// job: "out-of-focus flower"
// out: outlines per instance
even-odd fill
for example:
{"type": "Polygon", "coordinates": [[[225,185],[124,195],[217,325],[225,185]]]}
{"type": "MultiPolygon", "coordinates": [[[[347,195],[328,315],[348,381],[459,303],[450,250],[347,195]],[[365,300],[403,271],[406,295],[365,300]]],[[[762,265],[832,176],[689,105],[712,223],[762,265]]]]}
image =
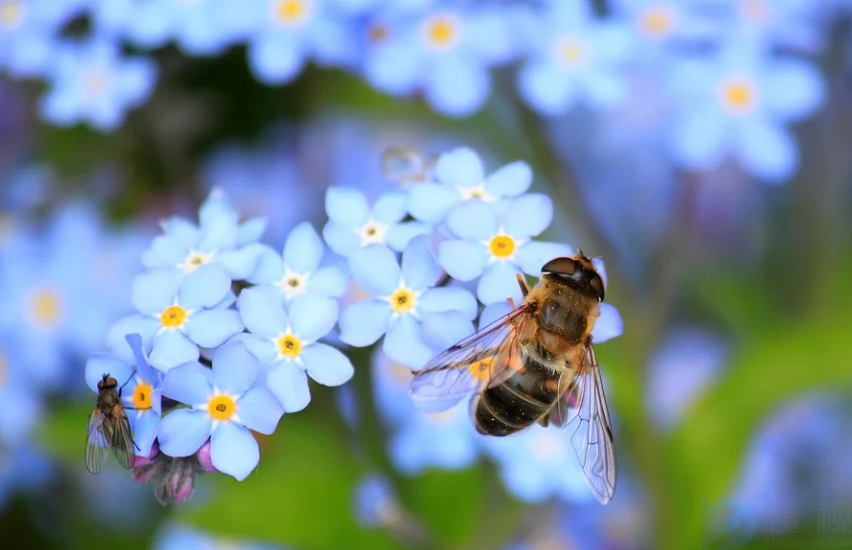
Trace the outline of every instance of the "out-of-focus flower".
{"type": "Polygon", "coordinates": [[[0,5],[0,44],[4,44],[0,51],[0,70],[6,69],[13,77],[41,76],[47,69],[51,61],[56,43],[55,39],[62,25],[78,13],[83,2],[79,0],[70,0],[66,2],[35,2],[24,0],[1,0],[0,5]]]}
{"type": "Polygon", "coordinates": [[[268,285],[278,290],[285,300],[290,300],[307,292],[314,292],[323,296],[338,298],[344,294],[347,284],[347,275],[341,265],[320,266],[325,250],[323,242],[310,223],[304,222],[292,230],[287,239],[281,257],[270,249],[263,255],[255,272],[250,278],[250,282],[261,285],[268,285]]]}
{"type": "Polygon", "coordinates": [[[764,180],[777,181],[787,178],[797,169],[798,151],[795,141],[786,126],[812,114],[824,100],[824,87],[820,75],[812,65],[802,60],[774,57],[759,47],[753,48],[736,42],[730,44],[718,56],[685,62],[672,72],[672,95],[679,105],[679,112],[673,126],[672,149],[675,160],[686,168],[704,170],[714,167],[730,156],[735,157],[747,172],[764,180]]]}
{"type": "Polygon", "coordinates": [[[553,208],[551,200],[544,195],[528,194],[512,200],[503,209],[493,203],[489,204],[478,201],[468,201],[457,206],[447,216],[447,225],[456,238],[440,242],[438,260],[441,266],[450,276],[461,281],[469,281],[481,276],[477,289],[478,298],[485,304],[495,303],[513,296],[518,286],[515,275],[522,271],[532,275],[539,275],[542,265],[555,257],[571,255],[571,248],[560,243],[536,242],[531,239],[545,230],[552,220],[553,208]]]}
{"type": "Polygon", "coordinates": [[[350,304],[342,313],[340,323],[342,341],[354,346],[366,346],[376,342],[384,333],[383,349],[390,358],[412,368],[421,368],[434,354],[421,336],[420,324],[426,316],[459,310],[468,319],[473,319],[477,312],[476,300],[464,289],[448,287],[431,288],[440,280],[441,272],[429,249],[426,237],[417,237],[403,251],[401,269],[392,251],[385,246],[373,245],[359,250],[350,257],[350,267],[355,281],[375,298],[350,304]]]}
{"type": "Polygon", "coordinates": [[[210,550],[214,549],[249,550],[282,550],[280,547],[244,541],[236,541],[211,535],[186,527],[176,524],[169,524],[160,531],[155,540],[152,550],[210,550]]]}
{"type": "Polygon", "coordinates": [[[0,449],[24,443],[38,424],[44,412],[44,408],[38,389],[38,384],[33,383],[27,358],[28,353],[12,331],[1,331],[0,336],[0,401],[3,405],[0,409],[0,449]]]}
{"type": "Polygon", "coordinates": [[[156,237],[142,257],[143,264],[150,269],[165,268],[176,270],[180,275],[192,273],[203,265],[219,265],[226,269],[233,280],[246,279],[251,275],[264,248],[256,242],[262,234],[265,227],[265,219],[255,217],[241,224],[237,221],[239,216],[226,193],[215,187],[199,210],[199,226],[176,216],[162,223],[164,235],[156,237]]]}
{"type": "Polygon", "coordinates": [[[504,166],[486,177],[481,157],[474,151],[464,146],[443,154],[439,157],[434,170],[434,182],[426,182],[410,187],[408,209],[412,216],[421,221],[433,224],[442,222],[451,208],[460,202],[476,199],[486,202],[515,198],[527,191],[532,182],[532,171],[524,161],[517,161],[504,166]]]}
{"type": "Polygon", "coordinates": [[[243,290],[238,300],[239,312],[250,334],[240,338],[264,365],[271,365],[267,380],[268,387],[283,406],[285,412],[295,412],[304,409],[311,399],[307,376],[319,383],[328,386],[338,386],[348,381],[355,372],[349,359],[337,349],[317,341],[329,333],[337,321],[338,309],[336,301],[318,294],[308,293],[291,300],[288,311],[283,308],[279,294],[270,287],[255,287],[243,290]]]}
{"type": "Polygon", "coordinates": [[[14,493],[41,490],[50,479],[54,472],[49,457],[36,448],[24,443],[0,447],[0,491],[0,510],[14,493]]]}
{"type": "Polygon", "coordinates": [[[563,114],[582,102],[591,106],[604,108],[615,106],[626,98],[627,88],[621,69],[629,54],[631,37],[628,29],[621,23],[596,19],[589,11],[590,5],[584,2],[565,2],[551,1],[538,17],[537,26],[530,32],[531,56],[519,72],[519,86],[521,94],[533,108],[545,115],[563,114]]]}
{"type": "Polygon", "coordinates": [[[452,116],[467,116],[479,109],[486,102],[491,86],[489,67],[511,60],[517,47],[503,13],[485,8],[465,11],[441,7],[433,9],[419,17],[397,17],[373,27],[382,31],[381,40],[375,40],[367,55],[363,68],[366,79],[379,90],[395,95],[406,95],[421,90],[429,104],[439,112],[452,116]]]}
{"type": "Polygon", "coordinates": [[[139,106],[150,94],[153,89],[156,77],[156,67],[149,59],[122,57],[115,43],[99,40],[94,40],[87,43],[72,43],[64,45],[51,53],[52,61],[49,65],[45,75],[48,82],[49,90],[40,102],[40,112],[42,117],[55,124],[67,126],[86,121],[99,130],[112,130],[121,124],[127,110],[139,106]]]}
{"type": "Polygon", "coordinates": [[[236,342],[224,345],[215,352],[211,370],[198,363],[189,363],[168,371],[164,384],[163,395],[191,407],[176,410],[164,416],[158,439],[161,451],[171,457],[187,457],[196,453],[209,438],[211,460],[217,470],[243,481],[259,462],[259,446],[249,430],[271,435],[284,412],[273,395],[258,382],[263,372],[257,360],[242,343],[236,342]]]}
{"type": "Polygon", "coordinates": [[[330,248],[339,255],[349,258],[355,251],[372,244],[385,244],[397,252],[403,250],[414,237],[428,233],[431,227],[426,224],[418,222],[402,222],[408,212],[408,195],[404,192],[390,192],[383,194],[371,208],[363,192],[355,188],[339,187],[332,187],[328,189],[325,203],[329,221],[323,229],[323,235],[330,248]]]}

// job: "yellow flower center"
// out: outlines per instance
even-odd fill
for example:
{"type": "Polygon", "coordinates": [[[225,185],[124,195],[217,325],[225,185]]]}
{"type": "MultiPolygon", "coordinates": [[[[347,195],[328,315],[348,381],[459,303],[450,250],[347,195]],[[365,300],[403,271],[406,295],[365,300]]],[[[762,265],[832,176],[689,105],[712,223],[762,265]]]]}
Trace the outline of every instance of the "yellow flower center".
{"type": "Polygon", "coordinates": [[[491,369],[493,361],[493,358],[488,357],[483,359],[473,362],[468,368],[471,375],[478,380],[488,380],[491,375],[491,369]]]}
{"type": "Polygon", "coordinates": [[[586,49],[584,44],[578,39],[569,37],[570,38],[564,38],[557,43],[555,47],[555,55],[558,62],[564,66],[575,66],[581,63],[586,58],[586,49]]]}
{"type": "Polygon", "coordinates": [[[306,0],[279,0],[274,6],[273,16],[280,23],[286,26],[292,26],[301,23],[307,18],[310,3],[306,0]]]}
{"type": "Polygon", "coordinates": [[[152,397],[153,387],[149,384],[145,383],[141,383],[134,389],[133,398],[134,408],[141,410],[146,410],[152,408],[151,395],[152,397]]]}
{"type": "Polygon", "coordinates": [[[222,394],[218,394],[208,403],[208,411],[212,419],[219,421],[227,421],[231,419],[236,412],[236,403],[232,397],[222,394]]]}
{"type": "Polygon", "coordinates": [[[178,305],[168,306],[162,313],[160,317],[163,326],[169,328],[178,328],[182,326],[186,320],[187,316],[187,311],[182,307],[178,305]]]}
{"type": "Polygon", "coordinates": [[[11,0],[0,3],[0,26],[8,27],[12,27],[19,23],[23,15],[23,4],[18,0],[11,0]]]}
{"type": "Polygon", "coordinates": [[[425,30],[425,38],[428,45],[435,49],[442,50],[446,50],[451,48],[458,42],[460,35],[460,24],[456,17],[448,14],[440,14],[431,17],[427,20],[424,26],[425,30]]]}
{"type": "Polygon", "coordinates": [[[277,347],[280,355],[289,359],[294,359],[300,356],[302,344],[299,338],[292,334],[286,334],[279,337],[277,341],[277,347]]]}
{"type": "Polygon", "coordinates": [[[669,34],[674,25],[674,13],[666,7],[662,6],[651,6],[639,17],[639,26],[644,33],[655,38],[659,38],[669,34]]]}
{"type": "Polygon", "coordinates": [[[461,190],[462,199],[467,200],[476,199],[485,202],[492,202],[495,198],[485,190],[484,184],[479,184],[479,185],[461,190]]]}
{"type": "Polygon", "coordinates": [[[751,83],[742,79],[735,79],[724,84],[722,88],[722,102],[732,110],[741,113],[750,111],[754,106],[757,100],[755,89],[751,83]]]}
{"type": "Polygon", "coordinates": [[[399,288],[391,295],[390,304],[393,310],[397,313],[402,314],[411,312],[415,308],[416,302],[416,296],[412,291],[406,288],[399,288]]]}
{"type": "Polygon", "coordinates": [[[56,326],[60,321],[62,316],[63,310],[61,298],[55,291],[45,288],[41,288],[33,292],[30,299],[30,310],[33,321],[44,328],[50,329],[56,326]]]}
{"type": "Polygon", "coordinates": [[[210,260],[212,255],[196,251],[193,251],[188,254],[181,266],[186,272],[192,272],[196,270],[201,266],[207,264],[210,260]]]}
{"type": "Polygon", "coordinates": [[[492,238],[489,245],[490,251],[493,257],[502,259],[511,257],[515,251],[516,245],[515,241],[509,235],[499,235],[492,238]]]}

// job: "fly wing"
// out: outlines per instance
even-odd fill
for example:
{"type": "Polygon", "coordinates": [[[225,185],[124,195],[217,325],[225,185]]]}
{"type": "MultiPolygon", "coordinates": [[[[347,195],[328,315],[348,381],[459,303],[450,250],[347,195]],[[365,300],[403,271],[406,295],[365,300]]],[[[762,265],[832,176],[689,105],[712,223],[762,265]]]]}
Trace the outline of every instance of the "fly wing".
{"type": "Polygon", "coordinates": [[[427,412],[438,412],[449,409],[465,397],[502,383],[517,371],[524,368],[518,347],[518,338],[527,319],[525,307],[521,306],[472,335],[462,340],[434,358],[422,369],[416,372],[409,388],[416,407],[427,412]]]}
{"type": "Polygon", "coordinates": [[[120,465],[127,469],[132,468],[135,459],[134,444],[131,434],[130,424],[124,408],[121,404],[116,404],[108,421],[112,424],[111,435],[111,447],[120,465]]]}
{"type": "Polygon", "coordinates": [[[107,419],[97,406],[95,407],[89,421],[87,431],[87,440],[85,454],[85,465],[89,472],[96,474],[101,470],[105,458],[108,451],[111,446],[111,436],[105,432],[106,428],[105,423],[107,419]]]}
{"type": "Polygon", "coordinates": [[[616,484],[616,460],[613,433],[599,366],[592,345],[588,346],[585,362],[576,373],[567,390],[558,404],[554,421],[563,426],[569,437],[589,487],[602,504],[608,504],[614,495],[616,484]]]}

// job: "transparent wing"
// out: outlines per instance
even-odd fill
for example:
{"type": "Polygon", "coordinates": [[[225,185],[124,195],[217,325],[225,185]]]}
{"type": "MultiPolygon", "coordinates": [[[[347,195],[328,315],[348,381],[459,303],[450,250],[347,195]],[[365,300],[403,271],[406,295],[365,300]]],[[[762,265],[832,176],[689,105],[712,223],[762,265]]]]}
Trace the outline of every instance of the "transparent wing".
{"type": "Polygon", "coordinates": [[[89,472],[96,474],[101,470],[104,460],[111,445],[111,439],[105,432],[105,424],[106,418],[104,414],[96,407],[90,417],[87,430],[87,440],[85,454],[85,465],[89,472]]]}
{"type": "Polygon", "coordinates": [[[134,444],[131,434],[131,430],[128,417],[123,406],[118,403],[113,409],[111,417],[108,421],[112,424],[111,435],[111,447],[117,458],[120,465],[127,469],[132,468],[135,459],[134,444]]]}
{"type": "Polygon", "coordinates": [[[449,409],[465,397],[503,382],[515,372],[524,368],[518,347],[518,338],[527,319],[525,306],[521,306],[472,335],[462,340],[437,356],[422,369],[416,372],[409,389],[416,406],[425,412],[438,412],[449,409]]]}
{"type": "Polygon", "coordinates": [[[384,174],[390,181],[400,184],[406,184],[414,182],[422,182],[428,178],[433,161],[419,151],[410,148],[396,147],[391,147],[384,151],[381,160],[381,167],[384,174]]]}
{"type": "Polygon", "coordinates": [[[570,435],[571,444],[576,454],[588,485],[602,505],[608,504],[614,495],[616,484],[616,462],[613,433],[599,366],[591,343],[587,350],[585,363],[578,370],[569,387],[558,404],[554,421],[563,426],[570,435]]]}

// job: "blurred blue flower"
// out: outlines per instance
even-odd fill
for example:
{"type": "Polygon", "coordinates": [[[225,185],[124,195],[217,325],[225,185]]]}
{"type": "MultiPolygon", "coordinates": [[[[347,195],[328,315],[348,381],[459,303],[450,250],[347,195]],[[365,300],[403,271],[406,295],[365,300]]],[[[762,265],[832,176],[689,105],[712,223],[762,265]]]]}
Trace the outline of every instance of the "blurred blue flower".
{"type": "Polygon", "coordinates": [[[49,89],[39,105],[41,116],[54,124],[69,126],[81,122],[87,122],[99,130],[113,130],[121,124],[127,110],[139,106],[152,92],[156,77],[156,68],[151,60],[139,57],[131,58],[123,57],[115,43],[97,40],[86,43],[71,43],[56,47],[51,53],[52,60],[45,73],[49,89]]]}
{"type": "Polygon", "coordinates": [[[162,223],[164,234],[155,238],[150,247],[142,256],[142,263],[150,269],[165,268],[175,270],[181,274],[192,273],[202,265],[220,265],[236,280],[247,279],[255,269],[258,259],[265,248],[256,242],[261,236],[265,228],[265,219],[255,217],[241,224],[237,221],[239,216],[226,193],[215,187],[199,210],[199,222],[198,226],[182,218],[174,217],[162,223]]]}
{"type": "Polygon", "coordinates": [[[329,220],[323,229],[323,236],[332,251],[347,258],[356,251],[372,244],[385,244],[397,252],[403,250],[414,237],[428,233],[432,226],[415,221],[403,222],[408,212],[408,195],[401,191],[388,192],[379,197],[371,209],[363,191],[354,188],[342,187],[330,187],[326,193],[325,205],[329,220]]]}
{"type": "Polygon", "coordinates": [[[551,200],[544,195],[528,194],[512,200],[500,209],[496,203],[489,204],[479,201],[468,201],[457,206],[447,216],[447,225],[456,238],[440,242],[438,260],[441,266],[450,276],[461,281],[469,281],[481,276],[477,289],[479,300],[486,305],[507,299],[515,293],[518,287],[515,275],[522,271],[532,275],[539,275],[542,266],[552,258],[572,254],[570,247],[557,243],[532,241],[531,238],[543,232],[552,221],[553,209],[551,200]]]}
{"type": "Polygon", "coordinates": [[[308,383],[308,375],[318,383],[328,386],[339,386],[348,381],[355,372],[349,359],[337,349],[317,341],[329,333],[337,321],[338,311],[337,301],[315,293],[307,293],[297,297],[290,302],[288,312],[283,308],[278,292],[270,287],[256,287],[243,290],[237,302],[239,312],[250,334],[240,338],[264,365],[271,365],[267,380],[268,387],[283,406],[285,412],[295,412],[304,409],[311,399],[308,383]]]}
{"type": "Polygon", "coordinates": [[[79,12],[84,0],[70,0],[66,2],[36,2],[24,0],[2,0],[0,4],[0,44],[4,44],[0,51],[0,70],[6,69],[13,77],[23,77],[40,76],[45,72],[53,59],[57,43],[56,38],[61,27],[79,12]]]}
{"type": "Polygon", "coordinates": [[[194,529],[176,524],[169,524],[160,530],[154,541],[153,550],[211,550],[216,549],[223,550],[227,549],[232,550],[283,550],[279,547],[270,545],[240,541],[236,541],[226,538],[210,535],[194,529]]]}
{"type": "Polygon", "coordinates": [[[241,481],[257,466],[259,459],[259,447],[250,430],[269,435],[274,431],[283,412],[275,397],[261,384],[263,371],[256,359],[242,343],[234,342],[220,347],[213,356],[212,370],[197,363],[189,363],[168,371],[164,382],[163,395],[191,407],[173,411],[163,418],[158,439],[161,452],[174,457],[186,457],[196,453],[209,437],[212,462],[216,469],[241,481]]]}
{"type": "Polygon", "coordinates": [[[385,246],[372,245],[357,251],[350,257],[350,268],[356,282],[375,298],[354,303],[346,307],[340,318],[341,340],[353,346],[366,346],[375,342],[384,334],[383,348],[388,357],[411,368],[421,368],[434,354],[421,335],[421,322],[430,315],[457,310],[469,319],[473,319],[478,311],[476,301],[468,291],[452,287],[432,288],[440,280],[441,272],[429,249],[426,236],[413,239],[403,252],[401,268],[392,251],[385,246]]]}
{"type": "MultiPolygon", "coordinates": [[[[150,353],[149,360],[152,366],[164,372],[181,364],[198,360],[200,347],[213,349],[244,329],[237,312],[226,308],[234,301],[230,288],[231,280],[224,268],[217,265],[204,265],[180,280],[172,271],[160,270],[140,274],[133,280],[132,297],[133,304],[143,314],[131,318],[120,326],[129,332],[114,335],[123,338],[127,333],[138,332],[150,353]]],[[[123,346],[113,344],[113,349],[123,346]]]]}
{"type": "Polygon", "coordinates": [[[445,153],[439,157],[434,170],[434,182],[427,182],[412,186],[409,192],[408,210],[414,218],[427,223],[436,224],[443,221],[451,208],[460,202],[476,199],[486,202],[515,198],[528,190],[532,182],[532,171],[524,161],[517,161],[506,165],[486,177],[481,157],[474,151],[464,146],[445,153]]]}
{"type": "Polygon", "coordinates": [[[373,474],[364,477],[358,483],[355,489],[354,500],[354,510],[357,521],[365,527],[375,527],[387,524],[389,520],[398,514],[400,505],[394,493],[390,483],[384,476],[373,474]]]}
{"type": "Polygon", "coordinates": [[[529,32],[531,54],[518,74],[520,93],[533,108],[545,115],[561,115],[582,102],[593,107],[606,108],[613,107],[627,98],[627,88],[622,66],[630,54],[631,40],[629,29],[619,22],[599,20],[590,12],[591,6],[588,2],[564,2],[550,1],[539,15],[536,26],[529,32]]]}
{"type": "Polygon", "coordinates": [[[287,301],[307,292],[314,292],[327,297],[339,298],[347,290],[347,274],[340,265],[319,266],[325,252],[324,243],[309,222],[303,222],[292,230],[285,243],[282,256],[269,249],[261,257],[256,270],[249,280],[255,284],[273,286],[287,301]]]}
{"type": "Polygon", "coordinates": [[[313,59],[322,66],[340,65],[352,53],[349,48],[348,35],[343,21],[331,16],[328,0],[259,0],[248,7],[254,22],[254,28],[249,42],[248,59],[251,69],[259,80],[268,84],[281,84],[293,80],[303,69],[308,59],[313,59]]]}
{"type": "Polygon", "coordinates": [[[812,114],[824,101],[824,86],[818,71],[806,61],[772,56],[764,50],[735,42],[730,44],[717,56],[684,62],[671,73],[672,97],[678,102],[679,111],[672,128],[672,153],[678,163],[689,169],[705,170],[718,165],[729,156],[734,156],[747,172],[764,180],[775,181],[786,179],[796,170],[798,163],[797,145],[786,126],[812,114]]]}
{"type": "Polygon", "coordinates": [[[19,492],[36,491],[42,489],[51,478],[53,473],[53,466],[48,456],[35,447],[24,443],[0,447],[0,490],[0,511],[13,494],[19,492]]]}
{"type": "Polygon", "coordinates": [[[0,331],[0,403],[4,403],[0,410],[0,449],[22,444],[28,439],[40,422],[45,409],[39,391],[39,383],[33,383],[31,368],[37,365],[30,365],[27,359],[29,353],[12,331],[0,331]]]}
{"type": "Polygon", "coordinates": [[[442,114],[458,117],[470,115],[484,104],[490,91],[491,81],[488,68],[512,60],[517,46],[506,19],[506,12],[479,6],[474,10],[465,11],[440,6],[418,17],[396,17],[372,27],[381,30],[371,48],[367,49],[363,70],[366,79],[379,90],[394,95],[407,95],[421,89],[429,105],[442,114]]]}

